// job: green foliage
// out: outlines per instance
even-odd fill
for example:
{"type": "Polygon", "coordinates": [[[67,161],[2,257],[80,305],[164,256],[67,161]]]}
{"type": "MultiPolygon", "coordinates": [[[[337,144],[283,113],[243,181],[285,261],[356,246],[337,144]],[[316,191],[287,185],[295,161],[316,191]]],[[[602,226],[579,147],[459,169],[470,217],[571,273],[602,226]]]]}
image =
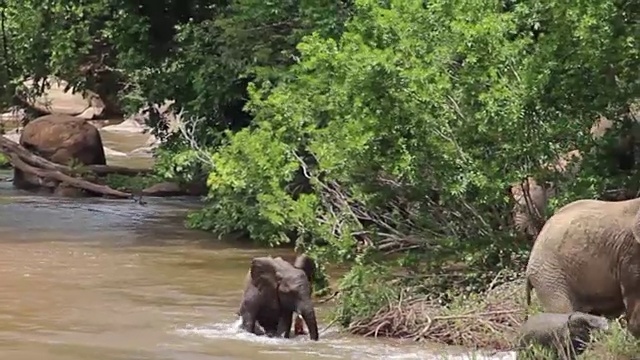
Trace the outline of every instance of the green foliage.
{"type": "MultiPolygon", "coordinates": [[[[562,191],[561,205],[576,198],[600,196],[611,183],[601,170],[604,159],[595,150],[611,137],[595,142],[588,132],[598,113],[616,119],[639,94],[638,53],[629,37],[639,29],[637,24],[624,22],[629,15],[614,2],[581,4],[522,2],[505,11],[502,2],[467,1],[454,4],[444,1],[389,1],[387,5],[357,0],[355,14],[338,40],[315,32],[298,45],[301,61],[289,67],[277,85],[266,83],[248,86],[251,99],[248,108],[254,116],[253,126],[228,134],[229,142],[214,154],[210,177],[211,205],[196,219],[217,232],[246,227],[254,239],[271,244],[289,239],[292,231],[326,262],[358,261],[342,287],[363,287],[369,280],[353,274],[380,260],[385,252],[403,250],[422,264],[414,272],[434,272],[451,262],[465,262],[473,275],[460,283],[468,290],[482,290],[501,268],[521,269],[527,256],[526,245],[514,241],[508,222],[508,185],[528,175],[553,177],[562,191]],[[585,159],[577,177],[559,177],[540,166],[573,149],[580,149],[585,159]],[[292,184],[306,189],[292,192],[292,184]],[[533,35],[532,28],[538,28],[543,34],[533,35]]],[[[353,292],[342,300],[352,308],[377,303],[353,292]]],[[[344,311],[340,319],[348,322],[352,315],[344,311]]],[[[395,263],[382,260],[388,267],[395,263]]]]}
{"type": "Polygon", "coordinates": [[[355,264],[349,273],[341,280],[342,300],[334,311],[334,315],[339,319],[341,325],[347,327],[353,321],[357,319],[366,319],[375,313],[382,307],[387,305],[398,297],[400,289],[390,286],[389,282],[393,279],[386,266],[375,264],[355,264]]]}
{"type": "Polygon", "coordinates": [[[595,335],[597,342],[587,349],[578,359],[583,360],[616,359],[633,359],[640,351],[640,344],[635,337],[634,338],[620,321],[618,320],[610,322],[610,329],[606,332],[601,332],[595,335]]]}
{"type": "Polygon", "coordinates": [[[112,188],[124,191],[127,191],[136,193],[157,183],[163,180],[155,175],[150,175],[130,176],[114,174],[108,174],[104,180],[105,184],[112,188]]]}
{"type": "Polygon", "coordinates": [[[8,159],[4,154],[0,154],[0,168],[7,168],[11,167],[11,165],[8,159]]]}

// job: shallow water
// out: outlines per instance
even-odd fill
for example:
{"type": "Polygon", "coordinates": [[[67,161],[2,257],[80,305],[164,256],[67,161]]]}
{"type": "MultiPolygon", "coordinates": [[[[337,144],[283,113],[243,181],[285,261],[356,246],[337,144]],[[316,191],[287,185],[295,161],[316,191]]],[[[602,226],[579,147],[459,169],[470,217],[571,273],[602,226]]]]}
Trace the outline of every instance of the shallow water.
{"type": "MultiPolygon", "coordinates": [[[[388,340],[347,336],[332,329],[321,332],[319,342],[312,342],[305,336],[288,339],[273,339],[255,336],[239,330],[236,312],[242,292],[242,283],[252,257],[266,254],[292,256],[291,250],[254,249],[240,243],[218,242],[211,234],[185,229],[182,223],[185,211],[198,206],[197,200],[184,198],[163,199],[147,197],[148,204],[143,206],[127,200],[81,199],[65,199],[37,196],[13,189],[10,182],[0,182],[0,358],[15,360],[187,360],[240,359],[265,360],[293,356],[297,359],[465,359],[462,350],[388,340]]],[[[328,325],[326,308],[318,307],[321,330],[328,325]]],[[[494,359],[511,359],[514,355],[508,354],[494,359]]]]}

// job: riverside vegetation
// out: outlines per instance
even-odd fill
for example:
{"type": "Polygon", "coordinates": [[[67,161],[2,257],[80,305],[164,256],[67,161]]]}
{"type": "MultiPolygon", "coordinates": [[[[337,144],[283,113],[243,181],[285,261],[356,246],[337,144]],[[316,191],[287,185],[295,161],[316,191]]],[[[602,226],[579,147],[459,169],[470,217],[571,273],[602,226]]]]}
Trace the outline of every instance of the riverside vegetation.
{"type": "MultiPolygon", "coordinates": [[[[350,269],[336,281],[334,321],[356,334],[400,337],[480,348],[507,349],[525,313],[521,277],[531,243],[517,234],[510,222],[509,186],[530,176],[553,184],[557,194],[548,204],[548,213],[577,198],[602,198],[614,191],[636,195],[639,188],[638,165],[619,167],[613,147],[619,137],[633,133],[630,109],[640,94],[640,7],[629,1],[574,2],[526,0],[431,0],[323,0],[266,2],[254,0],[105,0],[65,1],[5,0],[1,1],[0,103],[8,106],[23,80],[32,76],[40,85],[50,73],[65,79],[78,89],[91,89],[126,113],[173,98],[184,119],[180,133],[169,133],[166,119],[150,116],[152,132],[164,142],[156,152],[156,176],[187,181],[207,176],[209,191],[204,207],[187,218],[188,226],[223,234],[240,232],[265,247],[292,244],[315,257],[320,265],[315,294],[325,295],[330,287],[322,264],[343,263],[350,269]],[[576,148],[582,155],[580,167],[572,176],[552,171],[545,164],[576,148]],[[595,139],[588,133],[598,115],[613,120],[614,126],[602,137],[595,139]]],[[[618,325],[581,358],[631,357],[640,347],[618,325]]]]}

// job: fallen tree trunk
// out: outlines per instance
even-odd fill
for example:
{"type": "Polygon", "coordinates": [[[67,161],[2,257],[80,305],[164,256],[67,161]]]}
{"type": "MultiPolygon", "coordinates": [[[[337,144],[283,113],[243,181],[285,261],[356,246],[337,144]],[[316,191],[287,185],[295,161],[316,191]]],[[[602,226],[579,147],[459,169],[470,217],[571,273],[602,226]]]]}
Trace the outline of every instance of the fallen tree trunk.
{"type": "Polygon", "coordinates": [[[13,165],[24,172],[32,174],[44,179],[51,179],[59,181],[61,183],[66,183],[71,186],[99,194],[119,198],[133,198],[132,194],[113,189],[107,186],[93,183],[80,178],[71,177],[57,170],[49,170],[37,168],[26,163],[16,154],[12,154],[10,160],[13,165]]]}
{"type": "MultiPolygon", "coordinates": [[[[40,168],[59,171],[68,175],[73,175],[78,173],[80,171],[75,171],[67,166],[54,163],[32,153],[19,144],[0,135],[0,151],[10,158],[12,154],[16,154],[26,162],[40,168]]],[[[99,176],[103,176],[111,174],[127,175],[131,176],[149,174],[153,171],[150,169],[137,169],[118,166],[100,165],[84,165],[82,168],[92,172],[99,176]]]]}
{"type": "Polygon", "coordinates": [[[114,189],[108,186],[85,180],[81,176],[82,173],[90,172],[98,176],[103,176],[111,174],[130,175],[139,175],[151,173],[151,169],[135,169],[117,166],[99,165],[86,165],[79,169],[73,169],[67,166],[54,163],[44,158],[32,153],[19,144],[0,135],[0,153],[6,155],[12,165],[23,172],[29,174],[34,175],[41,179],[39,185],[43,187],[55,188],[61,183],[65,183],[73,187],[85,190],[89,192],[111,197],[128,199],[133,197],[133,194],[114,189]]]}

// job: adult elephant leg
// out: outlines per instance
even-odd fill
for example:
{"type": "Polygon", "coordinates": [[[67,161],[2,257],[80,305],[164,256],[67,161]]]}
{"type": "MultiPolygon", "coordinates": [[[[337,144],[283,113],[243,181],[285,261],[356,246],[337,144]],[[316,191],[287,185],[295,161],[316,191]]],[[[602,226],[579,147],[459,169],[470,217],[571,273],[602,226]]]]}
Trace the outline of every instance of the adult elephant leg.
{"type": "Polygon", "coordinates": [[[535,293],[545,312],[558,313],[569,313],[573,311],[580,310],[575,308],[571,294],[570,294],[568,285],[561,270],[549,262],[545,262],[540,270],[528,275],[535,293]]]}
{"type": "Polygon", "coordinates": [[[626,317],[628,331],[636,338],[640,338],[640,268],[631,264],[627,264],[621,273],[621,291],[625,308],[625,319],[626,317]]]}
{"type": "Polygon", "coordinates": [[[628,331],[635,337],[640,339],[640,293],[636,291],[632,293],[623,293],[626,311],[625,318],[626,316],[628,331]]]}

